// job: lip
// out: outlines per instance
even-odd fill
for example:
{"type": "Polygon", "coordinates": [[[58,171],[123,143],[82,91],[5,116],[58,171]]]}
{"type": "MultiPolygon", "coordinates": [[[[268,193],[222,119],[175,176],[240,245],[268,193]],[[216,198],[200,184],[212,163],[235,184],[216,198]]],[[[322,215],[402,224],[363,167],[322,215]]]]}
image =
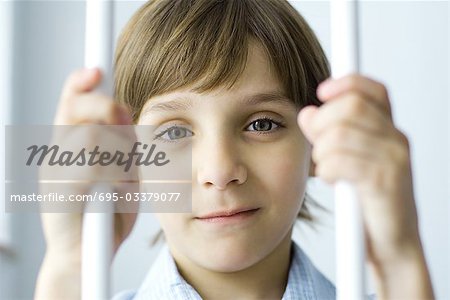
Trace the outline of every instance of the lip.
{"type": "Polygon", "coordinates": [[[242,209],[227,211],[217,212],[200,217],[196,217],[195,220],[203,224],[208,224],[208,226],[220,226],[218,227],[233,225],[242,225],[246,224],[255,218],[261,208],[252,208],[250,209],[242,209]]]}
{"type": "Polygon", "coordinates": [[[210,219],[218,218],[223,217],[221,218],[227,217],[231,217],[231,216],[246,212],[255,211],[259,209],[258,207],[252,207],[248,208],[241,208],[229,210],[225,210],[211,213],[201,216],[197,217],[194,218],[197,219],[201,219],[199,220],[210,219]]]}

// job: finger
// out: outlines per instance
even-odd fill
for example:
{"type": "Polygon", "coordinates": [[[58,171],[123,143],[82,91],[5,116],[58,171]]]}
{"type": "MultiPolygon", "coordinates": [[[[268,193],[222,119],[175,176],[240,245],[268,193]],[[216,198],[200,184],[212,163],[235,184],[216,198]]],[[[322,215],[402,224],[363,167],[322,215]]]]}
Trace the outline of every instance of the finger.
{"type": "Polygon", "coordinates": [[[324,102],[329,101],[344,93],[351,91],[355,91],[367,96],[369,100],[372,100],[374,104],[381,108],[384,113],[392,120],[392,112],[387,89],[383,84],[363,76],[353,74],[337,79],[328,79],[320,84],[317,90],[317,97],[324,102]]]}
{"type": "Polygon", "coordinates": [[[336,183],[339,180],[344,180],[349,182],[357,187],[359,187],[365,184],[375,177],[379,176],[382,171],[379,163],[367,159],[354,153],[351,153],[347,151],[336,151],[331,155],[329,155],[320,161],[316,162],[315,174],[327,183],[332,184],[336,183]]]}
{"type": "Polygon", "coordinates": [[[297,117],[297,121],[300,128],[305,136],[310,142],[312,145],[314,136],[311,131],[310,126],[314,119],[317,113],[319,108],[315,106],[305,106],[299,113],[297,117]]]}
{"type": "Polygon", "coordinates": [[[312,157],[315,162],[319,162],[324,160],[335,152],[352,153],[368,160],[377,161],[390,160],[389,156],[394,147],[395,141],[382,136],[370,134],[363,130],[354,126],[347,124],[341,124],[338,126],[334,127],[327,131],[318,138],[315,143],[312,152],[312,157]]]}
{"type": "Polygon", "coordinates": [[[64,85],[62,93],[62,98],[65,99],[69,98],[74,95],[82,93],[91,91],[100,84],[102,77],[101,71],[97,67],[92,69],[84,69],[78,70],[70,74],[64,85]]]}
{"type": "Polygon", "coordinates": [[[95,99],[93,99],[92,95],[86,95],[76,99],[76,103],[74,103],[70,118],[73,124],[90,123],[114,125],[132,125],[132,120],[126,107],[115,102],[110,98],[98,95],[95,95],[95,99]]]}
{"type": "Polygon", "coordinates": [[[320,136],[323,132],[336,125],[343,122],[347,124],[351,124],[355,126],[376,134],[389,136],[391,132],[395,131],[395,128],[391,121],[376,107],[371,104],[359,94],[352,92],[337,97],[335,101],[327,103],[320,108],[308,124],[309,129],[308,133],[313,140],[320,136]]]}
{"type": "Polygon", "coordinates": [[[133,123],[129,110],[125,106],[113,101],[113,100],[108,97],[100,95],[86,94],[87,95],[82,95],[65,103],[67,109],[61,109],[65,115],[60,118],[61,122],[57,125],[70,125],[91,123],[94,124],[123,125],[132,125],[133,123]]]}

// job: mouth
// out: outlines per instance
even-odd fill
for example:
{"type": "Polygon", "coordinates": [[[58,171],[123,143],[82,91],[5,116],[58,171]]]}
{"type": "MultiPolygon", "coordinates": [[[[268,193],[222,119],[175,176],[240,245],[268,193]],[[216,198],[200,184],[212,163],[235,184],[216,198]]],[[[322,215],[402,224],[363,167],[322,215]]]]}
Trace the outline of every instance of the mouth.
{"type": "Polygon", "coordinates": [[[244,220],[256,214],[261,208],[240,208],[242,209],[237,209],[224,211],[220,211],[212,213],[207,214],[199,217],[195,217],[196,220],[207,222],[220,223],[232,221],[237,221],[244,220]]]}
{"type": "Polygon", "coordinates": [[[219,211],[211,213],[198,217],[195,218],[198,219],[208,219],[218,217],[227,217],[242,213],[249,212],[254,210],[258,210],[260,208],[239,208],[241,209],[236,209],[219,211]]]}

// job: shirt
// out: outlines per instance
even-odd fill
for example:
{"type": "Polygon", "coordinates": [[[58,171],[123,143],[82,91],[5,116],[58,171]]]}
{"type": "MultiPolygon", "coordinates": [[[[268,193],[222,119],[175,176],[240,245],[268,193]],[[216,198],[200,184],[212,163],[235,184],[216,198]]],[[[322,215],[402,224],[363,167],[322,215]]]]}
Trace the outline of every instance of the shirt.
{"type": "MultiPolygon", "coordinates": [[[[193,300],[198,300],[202,299],[195,289],[188,283],[184,279],[179,272],[166,244],[162,249],[155,262],[152,266],[140,288],[136,291],[124,291],[114,296],[113,300],[193,300]]],[[[330,300],[336,298],[336,290],[334,285],[320,272],[316,268],[300,247],[294,241],[292,244],[292,256],[289,272],[287,285],[282,300],[330,300]]],[[[373,295],[367,299],[375,299],[373,295]]]]}

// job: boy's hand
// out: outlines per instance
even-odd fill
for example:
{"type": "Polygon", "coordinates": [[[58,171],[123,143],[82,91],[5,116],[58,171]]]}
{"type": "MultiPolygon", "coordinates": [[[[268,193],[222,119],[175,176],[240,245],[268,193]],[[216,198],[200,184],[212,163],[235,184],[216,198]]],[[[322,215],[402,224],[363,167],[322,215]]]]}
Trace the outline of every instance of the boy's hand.
{"type": "Polygon", "coordinates": [[[402,291],[403,287],[393,285],[393,279],[405,283],[412,278],[401,278],[400,274],[409,275],[405,273],[405,269],[418,271],[420,277],[417,288],[426,286],[432,295],[420,241],[413,190],[409,143],[405,135],[394,126],[388,95],[384,85],[359,75],[352,75],[335,80],[329,79],[320,84],[317,91],[318,98],[325,103],[322,107],[309,106],[302,109],[298,117],[298,122],[303,132],[313,146],[312,155],[315,166],[315,175],[331,184],[339,180],[346,180],[355,187],[361,203],[366,235],[367,256],[377,275],[379,286],[379,295],[388,297],[414,295],[411,299],[417,298],[419,294],[406,290],[402,291]]]}
{"type": "MultiPolygon", "coordinates": [[[[81,265],[81,237],[82,213],[41,213],[45,238],[47,246],[46,253],[38,278],[35,298],[40,299],[79,299],[81,289],[80,283],[81,265]]],[[[72,73],[65,84],[54,121],[55,125],[99,124],[110,125],[132,125],[133,123],[127,108],[119,104],[108,97],[92,92],[101,81],[102,75],[98,69],[82,70],[72,73]]],[[[138,216],[134,213],[116,213],[115,218],[114,254],[131,231],[138,216]]],[[[77,130],[68,131],[69,135],[56,138],[58,145],[72,146],[89,145],[98,141],[93,140],[87,135],[81,135],[83,140],[78,139],[77,130]]],[[[90,178],[94,181],[101,176],[93,167],[83,169],[83,178],[90,178]]],[[[127,137],[113,132],[111,135],[113,140],[120,144],[127,137]]],[[[130,192],[125,185],[120,185],[121,190],[114,190],[120,194],[130,192]]],[[[72,192],[84,195],[86,186],[81,189],[72,192]]],[[[78,178],[76,174],[71,174],[69,178],[78,178]]],[[[75,171],[66,168],[64,172],[75,171]]]]}
{"type": "Polygon", "coordinates": [[[91,124],[124,125],[132,125],[132,121],[128,109],[124,106],[119,104],[111,98],[95,92],[94,89],[101,83],[102,75],[99,69],[84,69],[78,70],[69,75],[64,85],[53,125],[73,125],[86,123],[91,124]]]}
{"type": "MultiPolygon", "coordinates": [[[[128,108],[120,104],[111,98],[95,92],[94,89],[101,83],[102,75],[99,69],[83,69],[74,72],[69,76],[65,83],[57,111],[55,116],[54,125],[68,125],[91,124],[114,125],[134,125],[128,108]]],[[[114,251],[116,251],[122,242],[128,235],[131,231],[137,217],[135,213],[115,214],[115,240],[114,251]]],[[[122,145],[129,145],[130,143],[126,135],[117,133],[113,136],[104,136],[115,142],[109,143],[118,148],[122,145]]],[[[84,145],[89,145],[100,141],[103,137],[98,137],[99,141],[81,140],[70,141],[70,138],[62,138],[61,142],[65,144],[73,144],[84,145]]],[[[92,166],[85,170],[92,173],[92,177],[86,174],[82,175],[84,179],[90,177],[94,180],[102,178],[101,173],[97,173],[92,166]]],[[[126,179],[133,180],[137,180],[136,173],[129,172],[131,177],[126,179]]],[[[74,232],[78,227],[80,220],[70,226],[74,232]]],[[[44,227],[50,227],[45,232],[52,233],[51,226],[46,224],[46,220],[44,220],[44,227]]],[[[89,139],[88,135],[81,135],[82,138],[89,139]]],[[[109,167],[106,172],[115,171],[109,167]]],[[[44,219],[52,217],[43,215],[44,219]]],[[[48,242],[52,237],[46,236],[48,242]]],[[[126,185],[118,185],[123,189],[126,185]]],[[[75,174],[71,178],[78,178],[75,174]]],[[[128,192],[126,191],[118,190],[117,192],[128,192]]],[[[62,224],[58,220],[59,228],[62,224]]],[[[128,132],[124,130],[122,134],[128,132]]],[[[118,149],[110,149],[113,151],[118,149]]]]}

